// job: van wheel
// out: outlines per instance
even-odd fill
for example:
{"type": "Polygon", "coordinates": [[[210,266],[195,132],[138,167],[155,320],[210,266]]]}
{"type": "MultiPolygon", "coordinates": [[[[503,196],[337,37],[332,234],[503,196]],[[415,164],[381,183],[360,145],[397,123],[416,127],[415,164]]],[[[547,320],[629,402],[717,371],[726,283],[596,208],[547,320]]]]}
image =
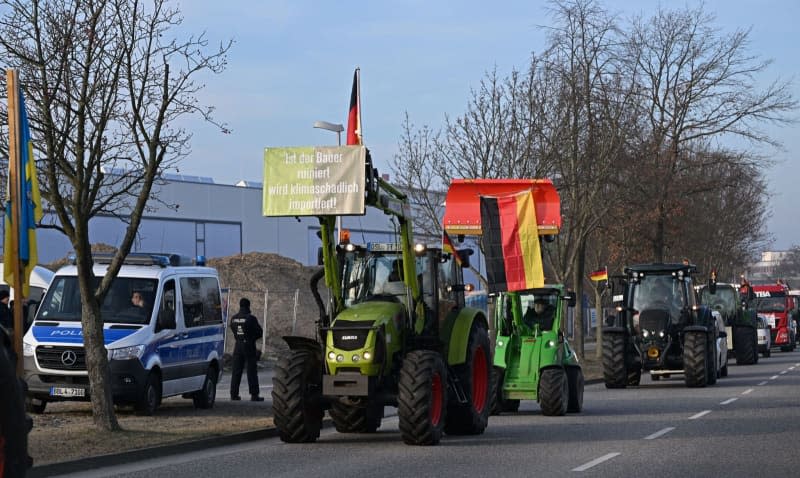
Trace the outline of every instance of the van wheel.
{"type": "Polygon", "coordinates": [[[217,377],[216,368],[212,366],[208,370],[204,380],[202,389],[194,393],[192,396],[194,407],[200,409],[212,409],[215,402],[217,382],[217,377]]]}
{"type": "Polygon", "coordinates": [[[159,405],[161,396],[161,384],[158,375],[151,373],[148,378],[140,399],[136,406],[137,411],[142,415],[151,416],[155,413],[159,405]]]}
{"type": "Polygon", "coordinates": [[[47,405],[47,401],[33,398],[26,398],[25,402],[26,410],[30,413],[39,414],[43,414],[47,405]]]}

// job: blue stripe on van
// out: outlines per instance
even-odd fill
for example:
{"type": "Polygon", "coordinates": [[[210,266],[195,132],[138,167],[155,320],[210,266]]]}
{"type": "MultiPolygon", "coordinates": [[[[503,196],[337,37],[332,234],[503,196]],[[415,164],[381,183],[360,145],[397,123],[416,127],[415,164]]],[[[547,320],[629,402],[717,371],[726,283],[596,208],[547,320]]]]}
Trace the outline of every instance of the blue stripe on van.
{"type": "MultiPolygon", "coordinates": [[[[52,342],[70,344],[83,344],[82,328],[72,327],[62,327],[40,326],[32,326],[34,338],[40,342],[52,342]]],[[[133,330],[129,329],[104,329],[104,342],[106,345],[126,337],[140,329],[133,330]]]]}

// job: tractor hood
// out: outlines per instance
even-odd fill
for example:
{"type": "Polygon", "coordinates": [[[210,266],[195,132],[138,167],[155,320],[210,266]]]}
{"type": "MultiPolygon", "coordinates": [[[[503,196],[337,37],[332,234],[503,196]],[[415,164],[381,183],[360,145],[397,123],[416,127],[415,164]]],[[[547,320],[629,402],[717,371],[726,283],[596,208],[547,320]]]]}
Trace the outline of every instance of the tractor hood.
{"type": "Polygon", "coordinates": [[[385,301],[369,301],[356,304],[342,311],[333,322],[332,327],[336,328],[337,324],[344,325],[339,322],[345,322],[349,325],[354,325],[353,322],[358,322],[365,326],[379,326],[395,318],[401,319],[405,313],[405,307],[401,302],[385,301]]]}

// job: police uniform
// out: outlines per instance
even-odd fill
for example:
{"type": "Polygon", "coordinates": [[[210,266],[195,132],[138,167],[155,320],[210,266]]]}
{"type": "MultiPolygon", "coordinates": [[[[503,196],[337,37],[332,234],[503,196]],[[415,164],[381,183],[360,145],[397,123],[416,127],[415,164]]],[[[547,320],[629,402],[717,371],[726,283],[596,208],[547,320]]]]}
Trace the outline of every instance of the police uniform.
{"type": "Polygon", "coordinates": [[[240,311],[230,319],[230,325],[235,341],[233,356],[233,364],[231,380],[231,397],[234,401],[239,399],[239,388],[244,367],[247,366],[247,375],[249,392],[253,401],[264,401],[259,395],[259,389],[257,367],[257,358],[256,342],[262,337],[263,331],[257,319],[250,313],[250,301],[244,297],[240,302],[240,311]]]}

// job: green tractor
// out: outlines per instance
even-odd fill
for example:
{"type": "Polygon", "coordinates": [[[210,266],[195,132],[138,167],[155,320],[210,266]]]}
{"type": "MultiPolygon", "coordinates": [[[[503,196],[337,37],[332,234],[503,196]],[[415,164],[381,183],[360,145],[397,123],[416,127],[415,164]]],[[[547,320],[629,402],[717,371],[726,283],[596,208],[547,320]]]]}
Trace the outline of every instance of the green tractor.
{"type": "Polygon", "coordinates": [[[316,339],[289,336],[283,337],[291,350],[278,361],[274,372],[272,398],[275,424],[282,441],[292,443],[313,442],[318,438],[325,410],[340,433],[372,433],[380,427],[384,406],[397,406],[401,438],[409,445],[436,445],[444,433],[457,435],[482,433],[488,424],[491,355],[487,318],[480,310],[465,307],[462,267],[468,266],[469,250],[446,253],[439,249],[412,244],[412,224],[409,204],[405,195],[379,177],[367,152],[362,149],[366,188],[365,203],[393,216],[399,224],[399,242],[358,245],[334,242],[335,215],[319,215],[323,272],[312,280],[312,292],[320,308],[316,339]],[[332,301],[326,305],[315,285],[323,276],[332,301]]]}
{"type": "Polygon", "coordinates": [[[728,354],[735,356],[737,365],[758,364],[758,342],[757,331],[758,327],[757,316],[754,310],[749,310],[747,299],[740,294],[740,286],[730,283],[717,283],[713,276],[708,285],[698,286],[698,295],[700,302],[710,308],[712,312],[719,314],[724,322],[727,336],[728,348],[728,354]]]}
{"type": "Polygon", "coordinates": [[[555,416],[582,411],[584,383],[583,372],[576,355],[562,333],[568,308],[575,306],[575,295],[565,292],[563,286],[555,285],[526,291],[501,293],[497,296],[495,308],[495,327],[497,331],[494,360],[492,413],[517,412],[521,400],[537,400],[544,415],[555,416]]]}

